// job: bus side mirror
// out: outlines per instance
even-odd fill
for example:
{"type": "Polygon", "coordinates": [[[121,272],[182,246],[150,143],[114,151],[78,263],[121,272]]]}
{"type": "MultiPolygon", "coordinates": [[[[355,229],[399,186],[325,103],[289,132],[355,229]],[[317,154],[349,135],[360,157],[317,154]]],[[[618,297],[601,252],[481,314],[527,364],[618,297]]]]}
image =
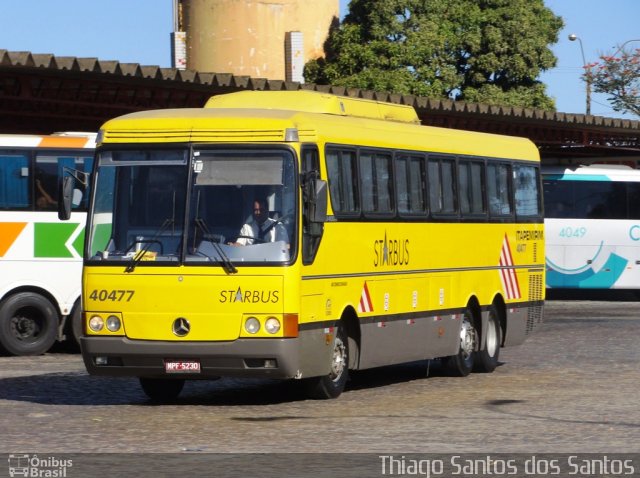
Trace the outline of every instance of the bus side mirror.
{"type": "Polygon", "coordinates": [[[318,223],[322,223],[326,222],[327,216],[327,206],[328,200],[327,185],[327,181],[316,179],[313,184],[314,188],[312,203],[313,207],[311,208],[310,221],[318,223]]]}
{"type": "Polygon", "coordinates": [[[58,208],[58,218],[61,220],[68,220],[71,214],[72,204],[76,190],[74,190],[75,178],[71,176],[63,176],[59,189],[58,208]]]}

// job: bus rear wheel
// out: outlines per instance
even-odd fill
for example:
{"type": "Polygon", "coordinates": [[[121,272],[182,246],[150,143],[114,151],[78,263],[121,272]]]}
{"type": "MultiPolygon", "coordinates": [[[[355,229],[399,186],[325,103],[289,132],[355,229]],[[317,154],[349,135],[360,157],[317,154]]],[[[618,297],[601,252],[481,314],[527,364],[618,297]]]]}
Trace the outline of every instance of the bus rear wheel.
{"type": "Polygon", "coordinates": [[[498,364],[502,334],[498,312],[496,306],[492,304],[489,309],[485,342],[484,348],[476,353],[474,367],[474,371],[485,373],[490,373],[494,371],[498,364]]]}
{"type": "Polygon", "coordinates": [[[9,297],[0,304],[0,349],[6,353],[17,356],[38,355],[45,353],[51,348],[57,338],[58,330],[58,314],[55,308],[48,299],[38,294],[30,292],[22,292],[9,297]]]}
{"type": "Polygon", "coordinates": [[[464,377],[469,375],[473,369],[474,365],[475,352],[478,336],[471,309],[466,309],[462,319],[459,340],[459,346],[457,354],[446,358],[445,365],[448,371],[451,375],[464,377]]]}
{"type": "Polygon", "coordinates": [[[185,379],[171,379],[149,378],[140,377],[139,381],[142,388],[145,393],[152,401],[161,403],[170,402],[176,400],[183,388],[185,383],[185,379]]]}
{"type": "Polygon", "coordinates": [[[334,341],[333,350],[331,355],[330,372],[327,376],[314,377],[307,379],[306,385],[307,397],[315,399],[329,399],[336,398],[343,392],[349,376],[348,369],[349,359],[348,342],[348,338],[343,324],[340,322],[337,327],[336,335],[334,341]]]}

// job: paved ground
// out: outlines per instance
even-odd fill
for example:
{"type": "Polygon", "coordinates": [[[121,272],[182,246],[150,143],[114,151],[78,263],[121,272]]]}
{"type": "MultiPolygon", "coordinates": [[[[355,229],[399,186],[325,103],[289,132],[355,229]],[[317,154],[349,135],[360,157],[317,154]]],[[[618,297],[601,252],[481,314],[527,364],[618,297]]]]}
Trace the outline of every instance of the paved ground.
{"type": "Polygon", "coordinates": [[[548,301],[544,325],[522,346],[502,350],[501,365],[493,374],[473,374],[466,378],[443,377],[434,363],[428,371],[425,362],[361,372],[352,379],[346,392],[337,400],[313,401],[303,399],[294,384],[265,381],[242,381],[225,379],[215,382],[189,382],[177,404],[158,406],[149,403],[135,380],[88,377],[78,354],[54,353],[39,357],[0,357],[0,453],[152,452],[157,453],[202,452],[210,453],[333,452],[374,453],[614,453],[640,451],[639,362],[640,302],[548,301]]]}

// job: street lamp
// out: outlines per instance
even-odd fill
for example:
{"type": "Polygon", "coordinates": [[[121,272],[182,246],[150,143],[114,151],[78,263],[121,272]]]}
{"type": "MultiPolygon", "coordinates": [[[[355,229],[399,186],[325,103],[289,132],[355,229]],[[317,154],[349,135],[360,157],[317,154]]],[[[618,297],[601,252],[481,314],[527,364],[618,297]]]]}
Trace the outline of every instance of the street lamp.
{"type": "Polygon", "coordinates": [[[583,66],[586,70],[585,74],[586,92],[586,115],[591,115],[591,72],[590,68],[587,64],[584,53],[583,46],[581,38],[574,34],[570,34],[567,38],[571,41],[575,41],[578,40],[580,47],[583,62],[583,66]]]}
{"type": "Polygon", "coordinates": [[[629,43],[634,42],[640,42],[640,39],[630,39],[632,40],[628,40],[623,43],[618,48],[612,56],[613,57],[615,57],[619,52],[623,50],[624,46],[625,46],[629,43]]]}

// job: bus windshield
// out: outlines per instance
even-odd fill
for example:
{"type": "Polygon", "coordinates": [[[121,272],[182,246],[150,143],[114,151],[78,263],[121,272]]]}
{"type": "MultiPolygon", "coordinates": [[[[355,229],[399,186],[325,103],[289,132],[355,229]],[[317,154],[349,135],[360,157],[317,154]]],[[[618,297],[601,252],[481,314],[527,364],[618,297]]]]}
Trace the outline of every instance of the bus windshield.
{"type": "Polygon", "coordinates": [[[129,268],[168,263],[202,265],[220,264],[227,272],[235,272],[237,263],[263,263],[288,262],[295,251],[296,208],[294,155],[288,150],[244,149],[125,150],[103,151],[99,153],[93,214],[91,218],[91,238],[88,251],[90,261],[126,261],[129,268]]]}

